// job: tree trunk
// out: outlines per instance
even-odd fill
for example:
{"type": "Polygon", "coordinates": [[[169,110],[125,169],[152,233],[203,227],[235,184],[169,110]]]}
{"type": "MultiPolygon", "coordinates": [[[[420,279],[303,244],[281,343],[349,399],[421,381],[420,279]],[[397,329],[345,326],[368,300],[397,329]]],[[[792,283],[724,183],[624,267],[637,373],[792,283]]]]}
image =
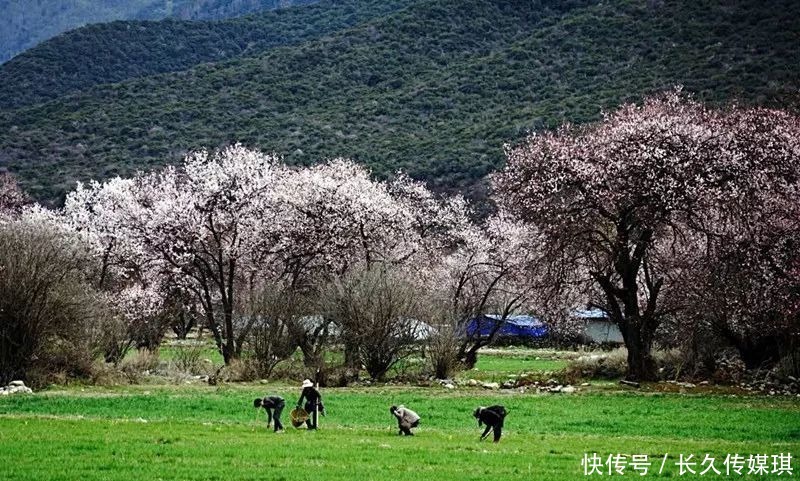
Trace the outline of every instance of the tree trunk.
{"type": "Polygon", "coordinates": [[[452,364],[446,360],[442,359],[438,359],[434,364],[434,374],[437,379],[449,379],[452,373],[452,364]]]}
{"type": "Polygon", "coordinates": [[[644,229],[637,235],[631,235],[635,231],[631,223],[630,212],[623,212],[617,225],[617,233],[612,266],[620,278],[621,286],[617,286],[612,283],[609,275],[595,276],[608,299],[612,318],[620,328],[628,352],[627,356],[628,368],[626,379],[635,382],[657,380],[655,365],[651,352],[652,343],[658,320],[654,317],[657,298],[662,283],[660,279],[653,282],[648,267],[646,254],[652,240],[653,232],[649,229],[644,229]],[[649,289],[646,295],[647,305],[644,311],[640,310],[640,295],[639,276],[642,270],[649,289]]]}
{"type": "Polygon", "coordinates": [[[384,382],[389,368],[383,365],[384,363],[379,362],[374,365],[371,363],[366,366],[366,369],[372,380],[379,382],[384,382]]]}
{"type": "Polygon", "coordinates": [[[237,359],[234,351],[229,343],[228,343],[223,346],[222,352],[224,363],[225,365],[229,365],[232,360],[237,359]]]}
{"type": "Polygon", "coordinates": [[[178,319],[173,323],[171,327],[173,331],[176,335],[177,339],[184,340],[186,339],[188,334],[195,325],[196,319],[194,315],[190,313],[188,314],[182,310],[179,315],[178,319]]]}
{"type": "Polygon", "coordinates": [[[501,328],[504,324],[511,310],[511,304],[506,309],[502,317],[499,321],[493,321],[493,327],[490,333],[487,337],[482,337],[478,331],[477,337],[474,336],[464,341],[461,345],[457,356],[467,370],[473,369],[477,363],[478,355],[478,351],[484,347],[490,346],[494,343],[501,328]]]}
{"type": "Polygon", "coordinates": [[[304,338],[299,341],[299,346],[303,355],[303,363],[305,367],[317,370],[322,368],[324,364],[323,353],[317,351],[314,345],[304,338]]]}
{"type": "Polygon", "coordinates": [[[636,322],[631,322],[626,320],[622,322],[621,329],[627,350],[627,355],[628,371],[625,379],[632,381],[653,381],[657,379],[655,362],[651,354],[651,336],[644,332],[636,322]]]}
{"type": "Polygon", "coordinates": [[[474,368],[477,363],[477,350],[470,349],[466,352],[462,358],[462,362],[466,370],[470,370],[474,368]]]}
{"type": "Polygon", "coordinates": [[[222,354],[226,365],[228,365],[231,361],[240,357],[240,345],[236,342],[237,338],[234,328],[233,319],[233,307],[231,303],[227,303],[224,307],[225,329],[225,343],[222,354]]]}
{"type": "Polygon", "coordinates": [[[346,368],[355,369],[359,369],[361,365],[361,360],[357,343],[350,339],[346,338],[344,342],[344,364],[346,368]]]}

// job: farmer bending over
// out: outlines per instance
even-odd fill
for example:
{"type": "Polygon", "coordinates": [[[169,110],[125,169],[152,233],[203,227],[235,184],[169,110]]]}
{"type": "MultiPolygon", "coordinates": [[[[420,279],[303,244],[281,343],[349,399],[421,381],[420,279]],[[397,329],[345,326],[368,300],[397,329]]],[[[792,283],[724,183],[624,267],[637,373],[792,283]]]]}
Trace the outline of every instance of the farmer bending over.
{"type": "Polygon", "coordinates": [[[271,426],[270,423],[274,418],[274,432],[278,433],[283,431],[283,426],[280,419],[281,414],[285,406],[285,402],[283,398],[279,396],[268,396],[264,398],[255,399],[253,403],[255,408],[264,408],[267,415],[267,427],[271,426]]]}
{"type": "Polygon", "coordinates": [[[321,395],[318,390],[314,388],[313,384],[309,379],[305,379],[302,384],[302,389],[301,396],[296,405],[299,407],[303,405],[303,400],[305,399],[304,409],[309,415],[309,419],[306,420],[307,429],[317,429],[318,423],[318,412],[325,416],[325,410],[321,399],[321,395]]]}
{"type": "Polygon", "coordinates": [[[507,412],[503,406],[498,405],[487,407],[479,407],[474,411],[473,415],[478,421],[478,427],[485,423],[486,427],[480,439],[482,441],[487,437],[490,431],[494,431],[494,442],[497,443],[500,439],[503,425],[507,412]]]}
{"type": "Polygon", "coordinates": [[[418,427],[420,419],[420,416],[415,412],[401,405],[399,407],[395,406],[390,406],[390,413],[396,417],[398,421],[399,435],[414,436],[410,429],[418,427]]]}

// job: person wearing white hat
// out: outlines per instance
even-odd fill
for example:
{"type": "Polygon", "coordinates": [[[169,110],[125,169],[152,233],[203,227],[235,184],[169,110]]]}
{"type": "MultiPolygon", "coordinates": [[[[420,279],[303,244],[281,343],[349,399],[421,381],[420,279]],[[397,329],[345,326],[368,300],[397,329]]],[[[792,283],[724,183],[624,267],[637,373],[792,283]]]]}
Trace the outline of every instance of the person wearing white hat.
{"type": "Polygon", "coordinates": [[[302,384],[302,389],[301,396],[296,405],[299,407],[303,405],[303,401],[305,400],[304,410],[308,412],[310,417],[306,421],[307,428],[311,430],[317,429],[318,423],[318,413],[323,415],[325,415],[325,411],[319,391],[315,388],[311,380],[305,379],[302,384]]]}

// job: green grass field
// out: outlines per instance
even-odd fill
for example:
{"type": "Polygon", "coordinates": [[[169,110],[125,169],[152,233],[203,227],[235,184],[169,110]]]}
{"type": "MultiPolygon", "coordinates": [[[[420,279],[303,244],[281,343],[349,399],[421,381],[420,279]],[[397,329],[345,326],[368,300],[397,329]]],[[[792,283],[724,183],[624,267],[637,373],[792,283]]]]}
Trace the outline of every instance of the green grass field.
{"type": "Polygon", "coordinates": [[[547,350],[540,350],[524,349],[522,350],[509,350],[495,351],[490,355],[480,355],[475,369],[462,373],[463,377],[486,381],[503,381],[509,379],[509,375],[517,375],[528,372],[550,372],[562,370],[567,366],[567,360],[557,353],[547,350]]]}
{"type": "MultiPolygon", "coordinates": [[[[196,348],[201,359],[209,359],[213,365],[219,365],[223,363],[223,358],[220,352],[212,343],[208,342],[206,345],[200,348],[196,348]]],[[[161,346],[158,352],[159,356],[159,359],[166,361],[173,361],[179,356],[178,352],[179,348],[174,346],[161,346]]],[[[128,353],[128,357],[134,356],[136,351],[132,350],[128,353]]]]}
{"type": "Polygon", "coordinates": [[[74,388],[0,400],[0,465],[7,480],[110,480],[151,479],[212,480],[229,479],[344,480],[493,479],[568,480],[584,476],[580,462],[584,453],[615,454],[647,454],[660,460],[666,452],[670,457],[662,477],[678,475],[673,463],[678,454],[713,455],[721,460],[728,453],[800,453],[800,404],[794,399],[753,398],[664,394],[588,393],[568,396],[526,394],[461,388],[450,392],[437,388],[383,387],[323,390],[329,415],[322,419],[318,433],[290,428],[282,435],[273,434],[251,405],[252,399],[271,391],[283,395],[291,404],[297,395],[296,387],[239,385],[217,387],[181,386],[103,388],[74,388]],[[479,430],[470,414],[475,405],[501,402],[510,410],[505,437],[496,445],[478,442],[479,430]],[[391,403],[405,403],[423,414],[423,423],[414,439],[398,437],[387,409],[391,403]]]}
{"type": "MultiPolygon", "coordinates": [[[[329,415],[321,420],[321,429],[315,433],[289,427],[281,436],[266,428],[263,412],[252,409],[252,399],[274,392],[285,397],[290,409],[299,393],[297,387],[284,384],[166,385],[104,387],[55,387],[32,396],[0,397],[0,464],[4,480],[313,480],[571,480],[584,478],[581,462],[584,454],[647,454],[654,464],[646,478],[680,478],[675,463],[680,454],[713,455],[724,475],[722,461],[726,454],[800,454],[800,401],[796,398],[744,397],[717,393],[691,394],[622,391],[610,383],[595,383],[573,395],[544,395],[514,390],[491,391],[461,386],[452,391],[439,387],[379,386],[322,390],[329,415]],[[480,431],[470,413],[476,406],[503,403],[510,412],[501,443],[478,442],[480,431]],[[388,406],[403,403],[424,416],[415,438],[398,437],[388,406]],[[664,454],[668,456],[663,473],[657,474],[664,454]]],[[[459,377],[500,381],[520,372],[555,371],[564,367],[570,354],[543,350],[496,350],[480,357],[477,368],[459,377]]],[[[175,357],[170,348],[161,348],[161,359],[175,357]]],[[[786,479],[763,476],[736,476],[742,479],[786,479]]],[[[639,475],[629,471],[625,476],[635,479],[639,475]]]]}

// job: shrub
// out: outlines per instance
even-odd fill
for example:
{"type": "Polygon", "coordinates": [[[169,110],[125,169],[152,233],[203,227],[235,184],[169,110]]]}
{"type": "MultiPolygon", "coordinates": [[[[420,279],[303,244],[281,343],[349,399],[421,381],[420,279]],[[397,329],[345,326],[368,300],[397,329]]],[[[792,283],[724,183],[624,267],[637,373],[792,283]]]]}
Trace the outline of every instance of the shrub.
{"type": "Polygon", "coordinates": [[[719,352],[714,358],[714,371],[711,377],[715,383],[732,384],[736,384],[742,382],[746,374],[746,367],[737,350],[733,349],[726,349],[719,352]]]}
{"type": "Polygon", "coordinates": [[[419,310],[421,295],[402,273],[383,268],[376,267],[351,274],[332,283],[324,298],[325,311],[340,324],[343,339],[353,348],[364,367],[373,379],[383,380],[386,374],[397,362],[410,354],[413,350],[419,323],[414,319],[419,310]]]}
{"type": "Polygon", "coordinates": [[[120,316],[110,313],[98,323],[97,336],[95,340],[96,348],[102,355],[104,360],[117,366],[126,356],[135,343],[125,322],[120,316]]]}
{"type": "Polygon", "coordinates": [[[582,378],[599,379],[617,379],[625,376],[627,369],[627,350],[623,348],[619,348],[609,352],[600,354],[596,353],[587,354],[570,361],[565,371],[582,378]]]}
{"type": "Polygon", "coordinates": [[[780,359],[776,367],[776,372],[780,378],[785,378],[792,377],[796,379],[800,378],[800,350],[796,349],[785,353],[780,359]]]}
{"type": "Polygon", "coordinates": [[[464,366],[459,359],[460,344],[457,334],[451,326],[444,324],[436,326],[436,331],[431,333],[425,343],[426,347],[425,353],[427,362],[432,372],[433,376],[439,379],[450,379],[460,370],[464,368],[464,366]]]}
{"type": "MultiPolygon", "coordinates": [[[[89,380],[92,384],[102,386],[112,386],[129,383],[128,378],[116,365],[99,360],[92,365],[92,372],[89,380]]],[[[55,383],[60,384],[64,384],[63,380],[55,383]]]]}
{"type": "Polygon", "coordinates": [[[71,379],[91,379],[94,374],[93,358],[84,343],[69,342],[61,339],[56,339],[42,349],[37,360],[25,374],[31,386],[45,386],[51,384],[64,384],[71,379]]]}
{"type": "Polygon", "coordinates": [[[177,369],[184,373],[196,374],[199,370],[201,365],[201,359],[204,349],[204,344],[197,342],[182,342],[174,344],[174,356],[173,363],[177,369]]]}
{"type": "Polygon", "coordinates": [[[18,378],[26,380],[32,385],[44,383],[53,375],[65,373],[71,376],[86,376],[91,373],[90,331],[97,318],[102,317],[105,306],[95,291],[89,285],[85,277],[90,259],[74,240],[41,222],[19,220],[0,224],[0,385],[18,378]]]}
{"type": "Polygon", "coordinates": [[[140,349],[132,356],[123,360],[120,365],[121,371],[127,378],[130,383],[135,384],[140,383],[143,377],[158,366],[159,358],[158,352],[145,349],[140,349]]]}
{"type": "Polygon", "coordinates": [[[304,299],[293,291],[276,284],[259,285],[247,298],[244,303],[246,307],[247,317],[252,321],[252,326],[247,335],[244,343],[257,376],[264,378],[270,378],[277,364],[291,357],[297,348],[299,335],[296,328],[304,317],[304,299]]]}
{"type": "MultiPolygon", "coordinates": [[[[627,370],[627,350],[623,348],[618,348],[611,351],[588,353],[571,360],[564,371],[566,375],[573,378],[600,379],[618,379],[624,377],[627,370]]],[[[652,352],[659,379],[676,379],[680,377],[686,377],[689,373],[686,353],[678,349],[663,349],[652,352]]]]}
{"type": "Polygon", "coordinates": [[[226,381],[235,382],[247,382],[259,379],[258,364],[252,359],[246,358],[232,359],[222,370],[219,377],[226,381]]]}

